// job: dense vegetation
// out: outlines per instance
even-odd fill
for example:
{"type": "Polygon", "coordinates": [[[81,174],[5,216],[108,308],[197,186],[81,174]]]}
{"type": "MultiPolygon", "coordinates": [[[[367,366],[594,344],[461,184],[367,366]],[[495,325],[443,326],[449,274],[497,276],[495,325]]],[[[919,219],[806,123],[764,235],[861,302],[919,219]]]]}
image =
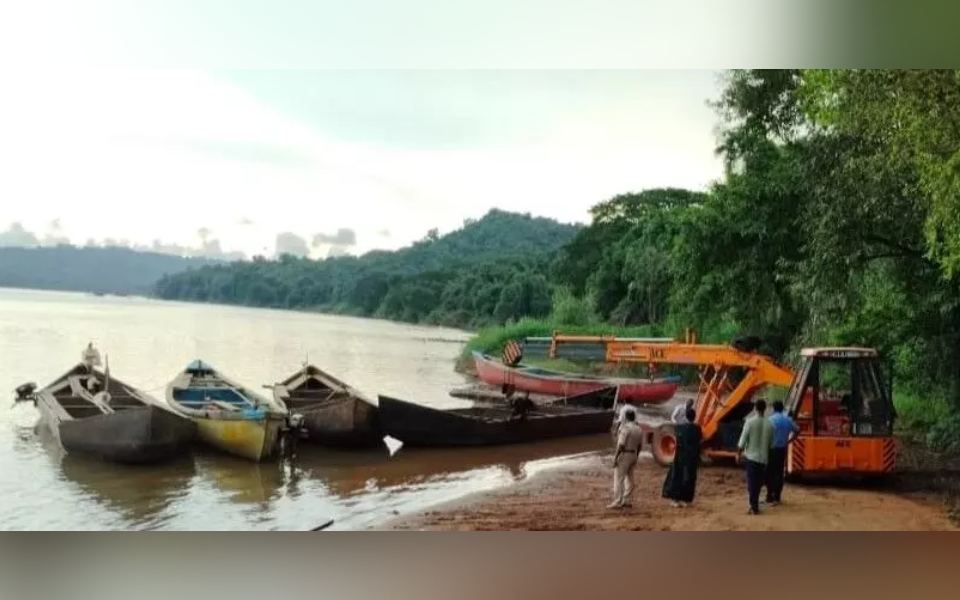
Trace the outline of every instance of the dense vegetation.
{"type": "Polygon", "coordinates": [[[502,322],[528,315],[545,315],[551,308],[550,286],[545,275],[551,256],[574,236],[578,228],[548,219],[493,210],[478,221],[467,221],[461,229],[441,237],[433,230],[422,240],[397,252],[374,251],[359,257],[343,256],[318,261],[286,255],[274,261],[257,258],[252,261],[210,266],[161,279],[155,288],[159,297],[287,308],[300,308],[456,326],[476,326],[502,322]]]}
{"type": "Polygon", "coordinates": [[[124,294],[146,294],[152,292],[155,282],[165,275],[180,272],[189,268],[210,264],[212,260],[196,258],[186,258],[157,253],[136,251],[118,247],[73,247],[66,244],[54,247],[0,247],[0,287],[14,287],[124,294]]]}
{"type": "Polygon", "coordinates": [[[558,256],[553,281],[594,300],[599,318],[610,323],[650,323],[673,335],[689,324],[714,337],[746,332],[763,337],[767,352],[784,357],[805,344],[860,344],[876,347],[894,362],[901,410],[908,422],[931,427],[930,439],[942,448],[960,437],[960,396],[960,79],[956,71],[741,71],[731,73],[717,107],[723,123],[719,149],[727,165],[727,175],[704,195],[662,189],[620,196],[593,208],[593,222],[558,256]]]}
{"type": "Polygon", "coordinates": [[[512,248],[518,234],[505,231],[509,216],[458,233],[480,236],[460,252],[443,250],[451,237],[426,240],[406,251],[316,262],[291,259],[204,269],[163,279],[158,289],[162,296],[285,306],[344,305],[361,314],[455,324],[509,323],[509,327],[484,330],[474,344],[491,350],[516,333],[548,333],[552,328],[639,326],[651,334],[676,335],[691,325],[706,339],[725,340],[738,333],[761,336],[766,352],[787,359],[802,345],[855,344],[874,346],[895,363],[898,402],[906,422],[930,428],[929,439],[941,448],[960,441],[960,242],[960,78],[957,71],[732,71],[716,104],[720,125],[719,151],[727,167],[725,176],[703,193],[668,188],[626,193],[595,205],[591,224],[569,240],[530,229],[527,250],[509,258],[496,252],[512,248]],[[466,259],[481,245],[490,261],[466,259]],[[500,235],[498,242],[484,247],[484,237],[500,235]],[[546,318],[518,320],[521,315],[546,318]]]}

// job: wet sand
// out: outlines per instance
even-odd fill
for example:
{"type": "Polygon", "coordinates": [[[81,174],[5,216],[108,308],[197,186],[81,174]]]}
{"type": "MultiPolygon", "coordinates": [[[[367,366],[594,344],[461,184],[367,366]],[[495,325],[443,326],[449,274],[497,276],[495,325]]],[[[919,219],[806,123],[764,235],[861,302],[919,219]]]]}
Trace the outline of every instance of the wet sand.
{"type": "Polygon", "coordinates": [[[773,530],[955,530],[943,501],[930,494],[904,494],[865,487],[787,484],[784,493],[784,503],[775,507],[762,507],[762,513],[756,516],[746,515],[746,494],[742,471],[733,467],[712,466],[701,469],[696,502],[687,508],[674,508],[659,496],[665,471],[648,456],[641,456],[636,475],[637,485],[632,509],[606,509],[612,494],[611,456],[606,454],[585,457],[539,473],[517,484],[489,492],[480,493],[387,523],[386,529],[471,531],[492,530],[680,530],[686,531],[773,530]]]}

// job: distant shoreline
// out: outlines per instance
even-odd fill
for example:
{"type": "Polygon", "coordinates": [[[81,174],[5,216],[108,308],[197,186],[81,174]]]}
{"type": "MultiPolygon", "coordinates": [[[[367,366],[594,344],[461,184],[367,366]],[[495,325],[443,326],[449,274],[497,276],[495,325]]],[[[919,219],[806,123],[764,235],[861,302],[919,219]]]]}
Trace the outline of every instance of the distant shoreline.
{"type": "MultiPolygon", "coordinates": [[[[270,307],[231,303],[175,299],[166,299],[150,294],[122,293],[56,288],[5,286],[0,284],[0,291],[7,290],[25,292],[44,292],[70,294],[84,296],[143,299],[164,303],[182,304],[251,309],[269,311],[278,311],[357,319],[368,321],[373,321],[435,329],[442,329],[459,332],[469,336],[475,336],[476,332],[460,328],[426,323],[414,323],[373,316],[367,316],[305,308],[270,307]]],[[[426,341],[436,341],[452,343],[464,343],[469,340],[453,340],[442,338],[431,338],[426,341]]]]}

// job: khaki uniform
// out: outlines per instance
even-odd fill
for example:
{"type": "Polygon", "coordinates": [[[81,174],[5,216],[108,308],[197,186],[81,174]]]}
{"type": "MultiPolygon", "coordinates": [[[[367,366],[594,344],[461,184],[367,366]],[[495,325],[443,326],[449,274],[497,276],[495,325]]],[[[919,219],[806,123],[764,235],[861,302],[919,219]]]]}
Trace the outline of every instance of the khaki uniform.
{"type": "Polygon", "coordinates": [[[630,410],[637,414],[636,408],[627,402],[622,404],[618,404],[615,409],[615,416],[611,426],[611,435],[615,452],[618,444],[620,426],[625,420],[624,414],[628,410],[630,410]]]}
{"type": "Polygon", "coordinates": [[[641,429],[635,422],[624,421],[620,426],[617,438],[617,448],[623,446],[624,450],[620,455],[614,468],[613,505],[620,506],[626,506],[632,503],[631,499],[634,486],[634,472],[639,452],[642,448],[643,436],[641,429]]]}

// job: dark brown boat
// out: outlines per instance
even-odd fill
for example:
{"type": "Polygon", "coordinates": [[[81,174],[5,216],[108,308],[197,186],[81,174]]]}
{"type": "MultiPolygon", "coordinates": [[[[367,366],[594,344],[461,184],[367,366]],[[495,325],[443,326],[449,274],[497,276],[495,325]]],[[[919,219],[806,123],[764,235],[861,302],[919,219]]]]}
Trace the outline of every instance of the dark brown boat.
{"type": "Polygon", "coordinates": [[[381,431],[377,407],[361,392],[333,376],[312,365],[307,365],[283,381],[272,386],[275,399],[285,404],[289,410],[302,415],[308,441],[333,446],[364,447],[382,444],[383,435],[381,431]]]}
{"type": "Polygon", "coordinates": [[[523,414],[518,414],[511,406],[482,405],[461,409],[441,410],[385,396],[379,396],[380,422],[385,433],[411,446],[469,446],[520,443],[565,436],[600,433],[609,431],[612,421],[616,388],[606,388],[566,398],[549,404],[533,405],[523,414]]]}
{"type": "Polygon", "coordinates": [[[175,413],[155,399],[109,374],[109,369],[101,371],[93,367],[93,363],[80,363],[40,391],[34,391],[32,384],[18,388],[18,401],[32,400],[41,413],[42,422],[48,427],[61,447],[68,453],[89,455],[110,461],[130,463],[148,463],[168,459],[186,452],[194,439],[196,427],[191,421],[175,413]]]}

